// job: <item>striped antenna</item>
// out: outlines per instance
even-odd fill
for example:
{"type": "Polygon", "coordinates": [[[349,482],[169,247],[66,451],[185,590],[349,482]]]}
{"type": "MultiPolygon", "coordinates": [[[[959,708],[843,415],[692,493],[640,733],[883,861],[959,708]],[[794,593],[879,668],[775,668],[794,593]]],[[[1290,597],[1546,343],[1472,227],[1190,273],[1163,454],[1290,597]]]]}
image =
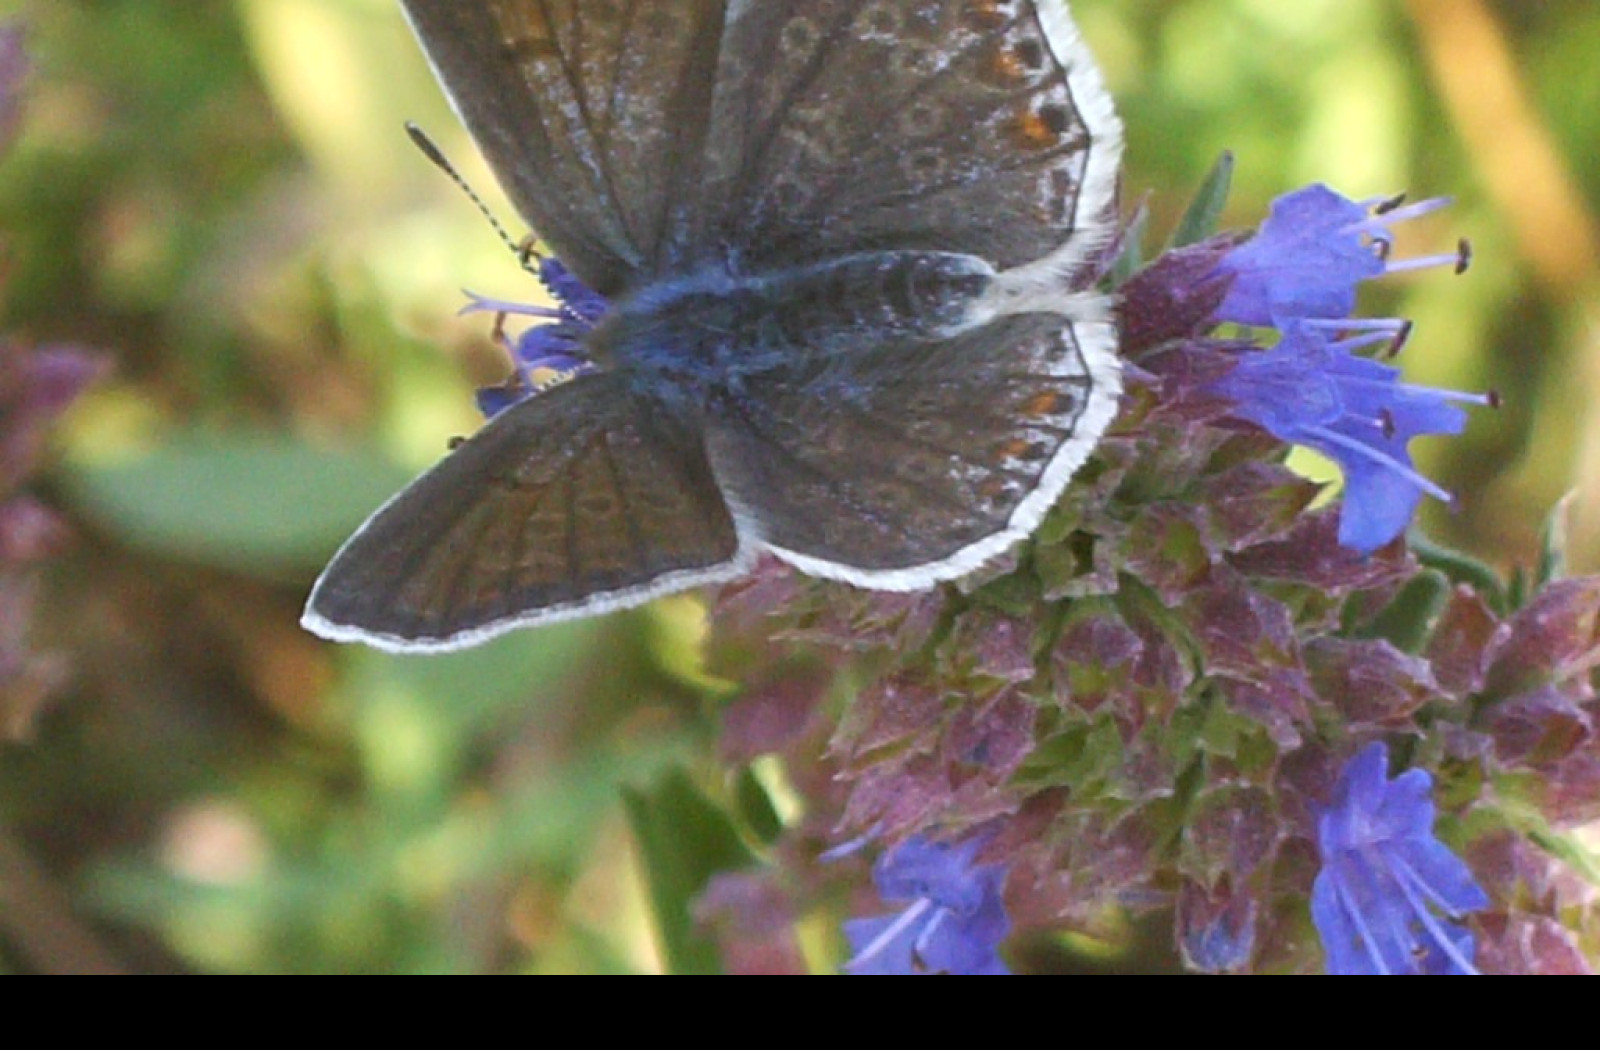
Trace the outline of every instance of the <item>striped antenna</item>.
{"type": "Polygon", "coordinates": [[[544,259],[534,247],[534,239],[531,234],[520,241],[514,239],[473,188],[458,171],[428,135],[414,122],[407,121],[404,126],[409,137],[426,158],[449,177],[467,196],[505,244],[516,255],[524,269],[535,276],[539,276],[536,264],[544,259]]]}

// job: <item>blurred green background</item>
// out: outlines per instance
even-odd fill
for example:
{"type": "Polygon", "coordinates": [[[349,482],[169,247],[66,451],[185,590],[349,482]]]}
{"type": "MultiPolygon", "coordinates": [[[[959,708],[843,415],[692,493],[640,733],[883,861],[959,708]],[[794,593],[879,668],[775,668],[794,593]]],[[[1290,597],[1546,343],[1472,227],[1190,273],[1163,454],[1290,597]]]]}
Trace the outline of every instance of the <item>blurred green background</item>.
{"type": "MultiPolygon", "coordinates": [[[[32,491],[72,522],[75,541],[46,574],[30,640],[64,669],[59,689],[0,745],[0,972],[471,973],[658,971],[662,966],[620,793],[657,791],[672,768],[712,799],[736,789],[713,763],[717,707],[733,688],[699,666],[700,607],[688,597],[611,618],[515,635],[467,655],[403,658],[317,642],[296,626],[306,588],[333,547],[387,495],[478,423],[470,392],[504,371],[484,318],[455,318],[463,289],[526,300],[532,285],[470,205],[407,141],[401,122],[419,121],[514,229],[519,226],[442,100],[393,0],[0,0],[0,13],[25,17],[35,64],[21,135],[0,163],[0,237],[7,261],[0,329],[20,341],[94,347],[114,368],[66,417],[32,491]]],[[[1476,412],[1464,438],[1417,446],[1423,468],[1460,497],[1425,509],[1428,531],[1506,567],[1529,558],[1550,509],[1571,491],[1571,547],[1577,568],[1600,568],[1600,336],[1595,295],[1600,183],[1600,4],[1587,0],[1080,0],[1072,4],[1116,94],[1129,134],[1126,200],[1148,199],[1155,231],[1166,230],[1220,150],[1238,156],[1229,225],[1254,226],[1273,195],[1318,179],[1358,198],[1404,190],[1458,201],[1405,231],[1400,255],[1447,250],[1461,234],[1473,239],[1477,263],[1465,277],[1423,273],[1370,289],[1369,312],[1413,316],[1419,326],[1401,362],[1418,382],[1503,393],[1502,410],[1476,412]]],[[[819,918],[804,941],[819,969],[836,961],[831,923],[819,918]]]]}

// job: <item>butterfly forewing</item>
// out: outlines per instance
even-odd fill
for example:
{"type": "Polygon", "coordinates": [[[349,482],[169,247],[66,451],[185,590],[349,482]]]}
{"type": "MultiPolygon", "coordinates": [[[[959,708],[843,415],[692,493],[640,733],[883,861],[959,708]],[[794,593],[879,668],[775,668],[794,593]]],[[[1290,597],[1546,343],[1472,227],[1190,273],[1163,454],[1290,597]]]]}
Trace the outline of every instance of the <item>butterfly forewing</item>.
{"type": "Polygon", "coordinates": [[[1120,128],[1100,79],[1061,6],[1018,0],[762,0],[738,5],[728,28],[714,106],[702,241],[707,246],[733,244],[742,264],[755,270],[875,248],[948,250],[976,254],[1002,269],[1033,262],[1062,248],[1074,233],[1104,227],[1121,145],[1120,128]]]}
{"type": "Polygon", "coordinates": [[[311,595],[307,620],[323,635],[406,649],[455,648],[516,627],[637,604],[659,593],[738,574],[748,560],[695,432],[654,402],[634,396],[614,376],[583,376],[512,406],[378,511],[333,559],[311,595]]]}
{"type": "Polygon", "coordinates": [[[697,183],[723,28],[725,0],[401,0],[447,92],[508,195],[545,242],[591,289],[614,297],[634,284],[639,274],[659,271],[670,228],[690,186],[697,183]]]}

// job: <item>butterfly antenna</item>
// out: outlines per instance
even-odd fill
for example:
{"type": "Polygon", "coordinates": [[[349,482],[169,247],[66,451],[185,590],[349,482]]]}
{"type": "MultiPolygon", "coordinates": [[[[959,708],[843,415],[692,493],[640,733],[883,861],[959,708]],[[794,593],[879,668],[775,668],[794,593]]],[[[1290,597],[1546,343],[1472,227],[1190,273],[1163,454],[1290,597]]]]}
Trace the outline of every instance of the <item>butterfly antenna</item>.
{"type": "Polygon", "coordinates": [[[469,198],[506,246],[516,255],[523,268],[535,276],[539,276],[536,264],[543,258],[534,247],[534,241],[531,235],[521,240],[514,239],[477,193],[427,134],[414,122],[407,121],[404,126],[409,137],[426,158],[451,179],[469,198]]]}

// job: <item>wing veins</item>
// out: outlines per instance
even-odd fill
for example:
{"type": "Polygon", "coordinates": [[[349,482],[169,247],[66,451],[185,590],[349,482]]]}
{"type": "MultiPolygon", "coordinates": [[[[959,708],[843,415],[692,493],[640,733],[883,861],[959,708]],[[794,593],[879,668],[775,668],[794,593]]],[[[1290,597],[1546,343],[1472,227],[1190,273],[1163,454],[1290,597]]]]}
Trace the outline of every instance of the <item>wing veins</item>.
{"type": "MultiPolygon", "coordinates": [[[[779,440],[772,432],[759,425],[744,404],[736,404],[736,408],[752,435],[781,455],[805,475],[821,482],[838,497],[841,503],[858,514],[864,519],[879,524],[890,524],[873,508],[864,506],[857,495],[841,487],[839,477],[822,469],[813,462],[802,458],[794,451],[779,440]]],[[[940,490],[894,475],[897,481],[910,484],[915,488],[949,506],[959,509],[964,504],[940,490]]],[[[874,422],[880,431],[902,435],[860,413],[852,413],[852,419],[874,422]]]]}
{"type": "MultiPolygon", "coordinates": [[[[634,552],[644,551],[647,547],[642,541],[637,522],[632,515],[623,512],[621,515],[628,538],[634,552]]],[[[605,462],[614,487],[619,494],[623,489],[623,479],[610,443],[608,440],[605,444],[605,462]]],[[[653,565],[650,570],[654,571],[653,565]]]]}
{"type": "MultiPolygon", "coordinates": [[[[577,536],[577,516],[574,509],[575,484],[574,471],[569,469],[561,473],[563,496],[561,504],[565,509],[564,519],[566,528],[563,540],[566,555],[564,563],[575,576],[581,574],[577,536]]],[[[594,441],[594,435],[590,435],[590,440],[594,441]]]]}
{"type": "MultiPolygon", "coordinates": [[[[478,581],[468,572],[457,571],[451,583],[449,608],[462,608],[461,595],[469,580],[473,581],[475,585],[478,581]]],[[[470,549],[478,549],[484,536],[497,524],[497,515],[490,513],[482,513],[480,508],[479,516],[481,520],[474,531],[470,549]]],[[[481,608],[481,588],[475,587],[473,607],[481,608]]],[[[499,594],[500,604],[504,605],[505,595],[503,591],[499,594]]]]}
{"type": "MultiPolygon", "coordinates": [[[[802,75],[795,78],[779,98],[773,109],[773,117],[761,131],[756,144],[749,149],[750,162],[741,180],[739,195],[742,199],[749,200],[748,190],[752,183],[768,183],[769,160],[773,145],[786,125],[787,117],[800,97],[811,87],[832,56],[839,37],[845,27],[858,13],[847,8],[828,29],[802,75]]],[[[755,98],[752,94],[745,106],[746,117],[755,98]]]]}
{"type": "MultiPolygon", "coordinates": [[[[608,119],[605,126],[605,133],[609,137],[615,129],[615,117],[618,111],[620,102],[623,64],[619,61],[614,66],[606,95],[606,110],[608,119]]],[[[637,8],[635,4],[631,3],[627,5],[625,21],[620,31],[623,45],[619,50],[625,52],[634,27],[637,8]]],[[[583,22],[580,18],[580,29],[583,22]]]]}
{"type": "MultiPolygon", "coordinates": [[[[960,449],[948,448],[936,443],[913,437],[866,413],[853,413],[853,418],[864,428],[888,435],[915,447],[954,457],[971,465],[971,461],[960,449]]],[[[998,474],[1026,482],[1035,479],[1033,474],[1010,467],[988,465],[987,468],[998,474]]],[[[1060,436],[1063,442],[1071,435],[1071,429],[1037,422],[1033,427],[1060,436]]]]}
{"type": "Polygon", "coordinates": [[[746,409],[745,405],[737,405],[736,409],[752,437],[760,441],[794,466],[801,475],[818,481],[837,497],[841,504],[858,514],[864,519],[878,525],[888,524],[875,509],[862,506],[857,495],[840,488],[840,478],[823,470],[813,463],[801,458],[790,448],[781,442],[769,431],[762,428],[746,409]]]}
{"type": "MultiPolygon", "coordinates": [[[[747,189],[752,182],[770,184],[771,152],[797,100],[808,90],[833,52],[839,36],[857,12],[848,10],[828,31],[803,77],[797,77],[774,108],[774,116],[763,133],[761,145],[751,150],[752,162],[740,193],[748,201],[747,189]]],[[[967,179],[956,175],[850,208],[828,208],[831,192],[819,192],[813,202],[813,211],[822,211],[836,219],[866,208],[873,210],[904,203],[913,203],[961,187],[967,179]]],[[[961,50],[944,70],[917,83],[889,108],[899,107],[925,93],[931,93],[950,76],[978,61],[981,49],[975,46],[961,50]]],[[[1078,152],[1085,145],[1081,135],[1050,149],[1019,156],[1015,162],[993,166],[990,174],[1007,174],[1078,152]]],[[[847,187],[860,184],[864,158],[858,157],[848,172],[840,171],[831,182],[835,187],[847,187]]],[[[1070,89],[1069,73],[1051,51],[1051,70],[1043,83],[1070,89]]],[[[937,135],[895,143],[892,148],[882,141],[868,156],[891,158],[905,146],[933,140],[937,135]]],[[[1038,84],[996,96],[1008,100],[1026,97],[1040,89],[1038,84]]],[[[1023,13],[1006,24],[1007,31],[1019,25],[1030,16],[1023,13]]],[[[1074,112],[1081,118],[1074,98],[1074,112]]]]}
{"type": "Polygon", "coordinates": [[[507,575],[514,581],[519,590],[525,586],[523,574],[525,570],[525,556],[530,538],[528,524],[541,501],[536,495],[527,511],[516,524],[515,530],[508,551],[507,575]]]}
{"type": "MultiPolygon", "coordinates": [[[[435,515],[421,542],[413,541],[407,554],[401,559],[396,571],[390,572],[385,590],[391,599],[397,598],[404,589],[405,581],[414,580],[419,569],[425,569],[432,558],[438,554],[443,543],[460,524],[460,516],[444,515],[435,515]]],[[[455,604],[461,574],[457,573],[455,579],[451,581],[451,605],[455,604]]]]}
{"type": "MultiPolygon", "coordinates": [[[[637,254],[640,244],[637,231],[631,228],[630,216],[621,206],[616,187],[615,173],[611,169],[607,151],[601,147],[599,134],[600,122],[596,121],[579,79],[575,73],[568,49],[558,45],[556,50],[561,60],[561,68],[571,96],[578,106],[581,116],[580,125],[587,129],[594,149],[594,161],[602,189],[607,199],[609,211],[615,216],[629,240],[629,250],[637,254]]],[[[554,27],[559,21],[551,15],[550,0],[536,0],[548,24],[554,27]]],[[[581,37],[584,21],[580,12],[574,21],[574,35],[581,37]]],[[[628,8],[630,18],[635,8],[631,3],[628,8]]]]}
{"type": "MultiPolygon", "coordinates": [[[[963,187],[967,180],[957,175],[946,179],[907,189],[893,194],[862,201],[858,204],[845,206],[829,206],[834,190],[827,193],[819,192],[812,204],[812,211],[826,214],[835,221],[848,218],[864,211],[890,210],[898,206],[917,203],[963,187]]],[[[1077,139],[1063,145],[1018,159],[1015,163],[997,164],[991,168],[990,175],[1004,175],[1035,165],[1040,161],[1078,152],[1081,144],[1077,139]]],[[[855,178],[841,176],[834,181],[836,188],[845,189],[862,182],[858,174],[855,178]]],[[[1070,236],[1075,226],[1063,230],[1064,236],[1070,236]]],[[[792,240],[799,234],[792,234],[785,240],[792,240]]]]}

